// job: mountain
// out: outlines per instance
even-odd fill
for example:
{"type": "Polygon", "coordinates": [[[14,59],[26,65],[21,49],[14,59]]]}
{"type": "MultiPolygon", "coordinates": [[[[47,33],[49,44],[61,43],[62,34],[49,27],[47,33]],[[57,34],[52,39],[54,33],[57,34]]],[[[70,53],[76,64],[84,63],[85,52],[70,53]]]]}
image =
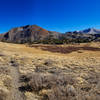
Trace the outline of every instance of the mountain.
{"type": "Polygon", "coordinates": [[[93,28],[89,28],[81,31],[79,31],[79,33],[92,34],[100,34],[100,30],[98,29],[93,28]]]}
{"type": "Polygon", "coordinates": [[[9,32],[5,33],[0,35],[0,40],[9,42],[20,43],[33,42],[33,41],[42,40],[48,39],[48,38],[51,34],[53,38],[58,38],[59,36],[57,32],[54,32],[46,30],[36,25],[27,25],[25,26],[24,26],[16,28],[11,29],[9,32]]]}
{"type": "Polygon", "coordinates": [[[25,26],[14,28],[7,32],[3,34],[0,34],[0,41],[6,42],[19,43],[34,43],[32,42],[38,43],[36,42],[41,43],[41,41],[44,41],[46,43],[53,43],[51,42],[56,43],[54,42],[59,43],[63,43],[63,41],[67,41],[69,43],[68,41],[73,42],[73,41],[76,42],[81,42],[79,41],[84,42],[95,41],[99,40],[100,42],[100,30],[92,28],[86,29],[81,31],[67,32],[62,34],[62,33],[51,31],[47,31],[49,30],[43,29],[43,28],[36,25],[27,25],[25,26]]]}
{"type": "Polygon", "coordinates": [[[29,26],[31,25],[27,25],[25,26],[11,29],[9,32],[3,34],[3,36],[1,36],[3,41],[14,42],[20,43],[24,42],[31,41],[31,42],[39,39],[40,40],[45,38],[49,33],[48,31],[36,25],[33,25],[29,26]]]}

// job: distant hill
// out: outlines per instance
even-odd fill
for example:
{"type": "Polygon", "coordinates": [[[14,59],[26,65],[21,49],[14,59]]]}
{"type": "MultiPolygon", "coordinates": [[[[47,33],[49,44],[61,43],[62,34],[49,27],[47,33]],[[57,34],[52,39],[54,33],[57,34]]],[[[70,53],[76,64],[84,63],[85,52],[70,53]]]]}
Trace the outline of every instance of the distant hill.
{"type": "Polygon", "coordinates": [[[85,42],[96,41],[100,41],[100,30],[92,28],[86,29],[81,31],[67,32],[62,34],[62,33],[51,31],[47,31],[49,30],[43,29],[43,28],[36,25],[27,25],[25,26],[14,28],[7,32],[3,34],[0,34],[0,41],[6,42],[19,43],[53,43],[57,44],[55,43],[59,44],[73,42],[85,42]]]}
{"type": "Polygon", "coordinates": [[[100,30],[99,29],[89,28],[81,31],[79,31],[80,33],[93,34],[100,34],[100,30]]]}

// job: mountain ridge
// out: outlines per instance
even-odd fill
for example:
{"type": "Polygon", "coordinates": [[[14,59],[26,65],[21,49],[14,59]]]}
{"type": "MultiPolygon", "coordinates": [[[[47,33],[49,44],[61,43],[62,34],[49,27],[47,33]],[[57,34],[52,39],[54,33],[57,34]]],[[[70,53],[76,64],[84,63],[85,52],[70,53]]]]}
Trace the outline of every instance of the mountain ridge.
{"type": "Polygon", "coordinates": [[[50,40],[57,39],[61,41],[64,39],[65,40],[71,40],[86,39],[84,40],[89,39],[91,41],[98,40],[98,37],[100,37],[100,30],[98,29],[93,28],[89,28],[84,30],[78,31],[68,32],[62,33],[53,31],[49,31],[37,25],[27,25],[23,26],[14,28],[3,34],[0,34],[0,41],[8,42],[17,43],[25,43],[37,41],[50,40]]]}
{"type": "Polygon", "coordinates": [[[86,29],[82,31],[78,31],[81,33],[92,34],[100,34],[100,29],[90,28],[86,29]]]}

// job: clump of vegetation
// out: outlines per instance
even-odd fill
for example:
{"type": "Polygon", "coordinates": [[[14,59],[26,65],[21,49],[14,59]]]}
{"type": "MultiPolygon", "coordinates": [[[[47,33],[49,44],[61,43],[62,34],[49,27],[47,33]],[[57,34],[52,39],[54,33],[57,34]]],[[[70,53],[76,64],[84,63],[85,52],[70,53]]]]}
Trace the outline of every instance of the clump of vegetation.
{"type": "Polygon", "coordinates": [[[36,40],[32,42],[29,41],[28,43],[31,44],[55,44],[59,45],[62,44],[66,44],[79,43],[88,43],[93,41],[93,39],[86,37],[88,38],[79,38],[81,37],[77,38],[66,38],[62,37],[61,39],[56,39],[52,38],[41,40],[36,40]]]}
{"type": "Polygon", "coordinates": [[[58,53],[62,53],[65,54],[77,51],[82,50],[96,51],[100,51],[100,48],[96,47],[92,47],[82,46],[78,47],[80,46],[69,46],[65,47],[67,46],[64,47],[56,45],[55,46],[53,45],[30,45],[30,47],[35,47],[36,48],[40,47],[42,50],[47,51],[58,53]]]}
{"type": "MultiPolygon", "coordinates": [[[[94,75],[93,77],[91,73],[90,72],[88,77],[80,78],[76,77],[74,73],[71,75],[72,74],[67,74],[60,72],[62,73],[57,74],[56,72],[52,73],[47,72],[49,73],[48,74],[40,71],[39,73],[35,72],[30,74],[24,75],[21,77],[21,82],[25,82],[23,83],[25,84],[18,88],[22,92],[28,92],[35,93],[39,96],[40,96],[41,99],[39,100],[100,100],[98,99],[99,97],[99,91],[100,87],[99,78],[96,76],[94,75]]],[[[60,70],[61,72],[61,69],[60,70]]]]}
{"type": "Polygon", "coordinates": [[[72,96],[74,98],[77,94],[77,93],[73,85],[75,81],[74,78],[69,77],[71,76],[63,75],[64,74],[60,75],[52,74],[48,75],[39,73],[35,73],[31,75],[29,75],[30,79],[30,81],[27,81],[27,85],[23,86],[18,89],[21,91],[33,91],[37,93],[42,96],[42,100],[65,100],[69,97],[67,96],[72,96]],[[44,91],[46,92],[43,92],[44,91]]]}

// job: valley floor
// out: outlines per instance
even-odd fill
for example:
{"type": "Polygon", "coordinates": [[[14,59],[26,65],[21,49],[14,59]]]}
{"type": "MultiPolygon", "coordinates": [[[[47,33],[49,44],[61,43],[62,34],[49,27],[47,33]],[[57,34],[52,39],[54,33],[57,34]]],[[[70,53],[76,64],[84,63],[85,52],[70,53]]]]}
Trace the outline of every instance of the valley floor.
{"type": "Polygon", "coordinates": [[[0,100],[100,100],[100,43],[90,43],[67,45],[58,45],[60,46],[54,45],[55,46],[49,45],[36,45],[36,44],[28,46],[29,45],[18,44],[4,43],[0,42],[0,94],[0,100]]]}

